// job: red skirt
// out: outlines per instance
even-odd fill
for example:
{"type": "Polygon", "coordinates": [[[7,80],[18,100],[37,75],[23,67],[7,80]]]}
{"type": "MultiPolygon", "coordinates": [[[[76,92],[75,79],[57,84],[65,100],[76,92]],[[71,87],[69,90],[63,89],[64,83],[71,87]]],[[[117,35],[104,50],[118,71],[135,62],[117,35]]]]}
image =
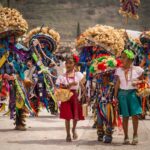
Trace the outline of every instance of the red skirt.
{"type": "Polygon", "coordinates": [[[61,103],[60,108],[60,118],[62,119],[69,120],[73,119],[74,120],[84,120],[83,114],[82,111],[82,106],[79,101],[78,99],[78,95],[75,91],[71,91],[73,92],[73,96],[71,97],[69,101],[63,102],[61,103]]]}

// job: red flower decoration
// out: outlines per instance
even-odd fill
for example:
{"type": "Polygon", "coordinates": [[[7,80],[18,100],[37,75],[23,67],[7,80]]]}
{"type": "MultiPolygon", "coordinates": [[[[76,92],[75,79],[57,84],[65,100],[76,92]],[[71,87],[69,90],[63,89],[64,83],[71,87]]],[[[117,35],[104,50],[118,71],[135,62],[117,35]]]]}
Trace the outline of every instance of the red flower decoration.
{"type": "Polygon", "coordinates": [[[79,57],[77,55],[73,54],[73,58],[77,64],[79,61],[79,57]]]}
{"type": "Polygon", "coordinates": [[[98,69],[102,71],[105,71],[106,69],[107,68],[105,63],[102,63],[98,64],[98,69]]]}
{"type": "Polygon", "coordinates": [[[120,59],[117,59],[117,67],[121,67],[122,65],[122,63],[120,59]]]}

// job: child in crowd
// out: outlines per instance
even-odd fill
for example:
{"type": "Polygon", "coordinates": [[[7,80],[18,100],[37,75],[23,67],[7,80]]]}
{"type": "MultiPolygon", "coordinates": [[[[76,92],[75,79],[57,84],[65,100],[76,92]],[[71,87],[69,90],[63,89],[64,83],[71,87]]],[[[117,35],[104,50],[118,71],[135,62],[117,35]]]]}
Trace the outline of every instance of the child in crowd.
{"type": "Polygon", "coordinates": [[[72,118],[73,122],[73,126],[72,130],[73,138],[75,141],[78,137],[76,130],[77,122],[77,121],[82,120],[84,120],[84,116],[83,118],[81,103],[79,102],[78,95],[77,90],[78,92],[80,82],[81,82],[84,76],[83,75],[81,72],[77,72],[75,71],[75,67],[77,62],[77,58],[72,56],[70,56],[70,57],[66,59],[66,73],[63,73],[65,74],[59,76],[55,84],[64,89],[66,89],[70,90],[73,94],[69,100],[64,102],[61,102],[60,111],[60,118],[65,119],[66,132],[67,134],[66,140],[67,142],[71,142],[72,140],[70,130],[70,121],[72,118]]]}
{"type": "Polygon", "coordinates": [[[98,141],[103,141],[105,143],[111,143],[112,141],[112,137],[114,125],[115,113],[113,105],[113,99],[114,89],[114,85],[111,81],[111,73],[104,72],[101,76],[102,81],[99,85],[99,94],[97,102],[97,127],[98,141]]]}
{"type": "Polygon", "coordinates": [[[137,95],[136,93],[136,89],[133,85],[133,81],[140,79],[143,77],[143,73],[144,71],[141,67],[137,66],[133,66],[133,62],[135,57],[134,51],[126,49],[128,50],[124,50],[121,55],[122,63],[122,67],[118,68],[116,71],[117,80],[115,86],[115,91],[114,95],[117,100],[118,98],[120,114],[122,115],[123,119],[124,140],[124,144],[128,144],[130,143],[128,133],[128,123],[130,115],[132,117],[133,129],[133,137],[132,144],[135,145],[138,143],[138,115],[142,113],[142,111],[140,103],[140,99],[137,95]]]}

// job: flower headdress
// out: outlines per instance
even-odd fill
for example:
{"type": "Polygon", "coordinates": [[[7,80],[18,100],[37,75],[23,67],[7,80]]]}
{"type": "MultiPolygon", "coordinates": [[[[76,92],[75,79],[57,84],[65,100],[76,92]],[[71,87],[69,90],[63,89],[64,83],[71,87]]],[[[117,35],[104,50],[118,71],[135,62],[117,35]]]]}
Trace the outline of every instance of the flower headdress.
{"type": "Polygon", "coordinates": [[[76,63],[80,62],[79,61],[79,56],[75,55],[77,54],[73,54],[69,56],[66,56],[66,61],[69,60],[71,60],[75,62],[76,63]]]}
{"type": "Polygon", "coordinates": [[[113,71],[116,67],[121,66],[121,61],[114,58],[116,57],[108,55],[107,55],[103,55],[98,58],[93,60],[92,65],[90,67],[90,73],[94,74],[99,73],[104,73],[108,72],[106,73],[113,71]]]}

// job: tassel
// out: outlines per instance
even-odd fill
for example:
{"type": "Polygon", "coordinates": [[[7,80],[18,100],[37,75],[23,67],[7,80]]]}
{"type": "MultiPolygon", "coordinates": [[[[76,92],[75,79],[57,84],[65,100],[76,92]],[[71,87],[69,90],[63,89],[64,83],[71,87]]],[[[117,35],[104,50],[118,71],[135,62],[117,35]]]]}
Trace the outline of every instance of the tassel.
{"type": "Polygon", "coordinates": [[[55,109],[55,103],[51,97],[48,99],[48,106],[51,113],[52,114],[56,113],[57,111],[55,109]]]}
{"type": "Polygon", "coordinates": [[[103,115],[106,119],[106,111],[105,104],[102,103],[102,109],[103,115]]]}
{"type": "Polygon", "coordinates": [[[102,104],[99,104],[98,107],[98,112],[100,116],[101,116],[103,121],[107,122],[106,116],[105,118],[103,111],[102,110],[102,104]]]}
{"type": "Polygon", "coordinates": [[[110,108],[111,110],[110,105],[108,102],[106,109],[107,109],[107,119],[110,124],[110,115],[111,111],[110,108]]]}
{"type": "MultiPolygon", "coordinates": [[[[44,82],[46,86],[46,88],[48,91],[50,95],[55,103],[55,110],[57,110],[57,104],[56,99],[54,95],[55,94],[53,94],[51,89],[53,88],[50,87],[50,83],[46,77],[45,75],[44,77],[44,82]]],[[[50,82],[53,84],[52,81],[50,82]]],[[[53,87],[54,87],[55,86],[53,86],[53,87]]]]}
{"type": "Polygon", "coordinates": [[[31,113],[32,111],[33,113],[33,111],[30,105],[28,100],[27,95],[23,86],[19,81],[20,80],[17,80],[16,76],[15,78],[16,92],[16,107],[19,109],[23,108],[24,104],[25,104],[25,105],[31,113]]]}
{"type": "Polygon", "coordinates": [[[4,103],[0,104],[0,112],[1,112],[5,111],[6,107],[6,105],[7,104],[4,103]]]}
{"type": "Polygon", "coordinates": [[[2,58],[0,60],[0,69],[2,67],[7,60],[8,56],[9,56],[9,52],[8,51],[4,54],[3,54],[2,58]]]}
{"type": "Polygon", "coordinates": [[[21,86],[20,86],[18,81],[16,77],[15,78],[16,93],[16,107],[19,109],[23,108],[25,100],[25,97],[21,88],[21,86]]]}
{"type": "Polygon", "coordinates": [[[15,114],[14,116],[16,105],[16,96],[17,98],[16,91],[16,87],[12,84],[10,84],[9,87],[9,105],[10,115],[10,119],[14,119],[14,118],[15,114]]]}
{"type": "Polygon", "coordinates": [[[29,102],[30,100],[30,104],[36,116],[38,116],[38,115],[40,108],[40,100],[35,96],[31,98],[30,98],[29,102]]]}
{"type": "Polygon", "coordinates": [[[111,125],[113,123],[114,119],[114,112],[112,104],[110,104],[111,112],[111,125]]]}
{"type": "Polygon", "coordinates": [[[21,98],[20,92],[18,88],[16,88],[16,108],[20,109],[23,108],[24,104],[24,100],[22,96],[21,98]]]}
{"type": "Polygon", "coordinates": [[[117,126],[117,111],[115,110],[113,110],[114,117],[113,124],[114,127],[117,126]]]}
{"type": "Polygon", "coordinates": [[[44,97],[42,101],[44,105],[48,112],[49,112],[49,107],[48,100],[45,98],[44,97]]]}

